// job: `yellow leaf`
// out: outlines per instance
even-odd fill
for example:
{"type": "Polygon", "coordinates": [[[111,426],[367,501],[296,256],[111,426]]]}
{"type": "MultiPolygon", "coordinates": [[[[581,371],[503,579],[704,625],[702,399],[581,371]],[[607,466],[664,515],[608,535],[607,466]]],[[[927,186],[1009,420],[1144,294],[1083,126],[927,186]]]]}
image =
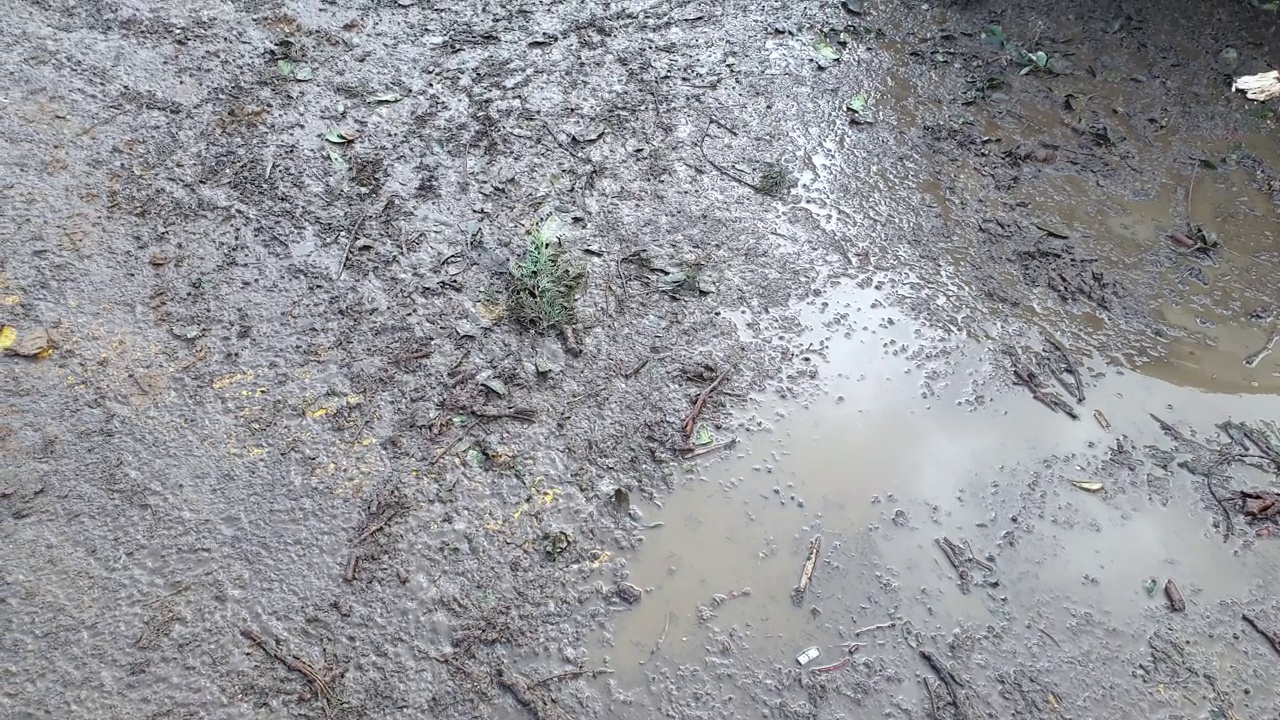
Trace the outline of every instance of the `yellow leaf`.
{"type": "Polygon", "coordinates": [[[0,350],[5,350],[14,344],[17,338],[17,330],[11,326],[5,325],[0,327],[0,350]]]}
{"type": "Polygon", "coordinates": [[[18,337],[16,331],[7,326],[0,333],[0,349],[7,353],[25,357],[46,358],[52,351],[52,345],[49,332],[43,328],[37,328],[25,333],[18,337]],[[5,330],[14,332],[12,339],[5,330]]]}
{"type": "Polygon", "coordinates": [[[1104,485],[1099,482],[1073,480],[1072,483],[1077,488],[1090,492],[1098,492],[1104,489],[1104,485]]]}
{"type": "Polygon", "coordinates": [[[7,295],[2,298],[0,298],[0,302],[7,305],[15,305],[19,304],[21,300],[20,296],[16,295],[7,295]]]}

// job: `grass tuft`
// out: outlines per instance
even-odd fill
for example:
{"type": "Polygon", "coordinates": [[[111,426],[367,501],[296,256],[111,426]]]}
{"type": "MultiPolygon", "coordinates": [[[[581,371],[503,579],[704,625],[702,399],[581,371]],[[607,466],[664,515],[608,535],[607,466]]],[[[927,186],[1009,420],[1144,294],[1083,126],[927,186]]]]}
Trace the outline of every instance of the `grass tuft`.
{"type": "Polygon", "coordinates": [[[552,229],[553,219],[548,219],[530,232],[524,255],[512,269],[509,307],[512,317],[526,326],[539,331],[562,328],[573,321],[575,313],[575,297],[583,273],[567,261],[560,241],[552,229]]]}

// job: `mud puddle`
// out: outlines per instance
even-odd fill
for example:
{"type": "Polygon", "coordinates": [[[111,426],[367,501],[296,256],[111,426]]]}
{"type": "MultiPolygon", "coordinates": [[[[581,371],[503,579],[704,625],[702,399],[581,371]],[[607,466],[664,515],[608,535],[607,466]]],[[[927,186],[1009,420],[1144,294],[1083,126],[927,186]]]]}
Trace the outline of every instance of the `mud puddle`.
{"type": "MultiPolygon", "coordinates": [[[[972,188],[992,176],[1002,195],[980,199],[979,233],[1011,236],[1016,271],[999,277],[1014,286],[1026,283],[1038,288],[1026,297],[1012,298],[997,289],[996,298],[1008,300],[1013,314],[1072,335],[1091,351],[1162,380],[1215,392],[1274,392],[1280,388],[1280,362],[1275,354],[1277,294],[1272,279],[1280,265],[1280,232],[1274,198],[1277,185],[1272,168],[1280,165],[1280,149],[1268,134],[1240,131],[1205,136],[1166,125],[1173,121],[1142,92],[1117,92],[1105,78],[1074,77],[1055,86],[1048,102],[1031,102],[974,113],[981,120],[983,155],[999,159],[993,163],[954,164],[943,183],[929,177],[919,188],[935,200],[948,227],[971,200],[972,188]],[[1019,228],[1010,223],[1010,214],[1026,221],[1019,228]]],[[[952,263],[987,266],[1000,253],[980,243],[964,243],[948,252],[952,263]]]]}
{"type": "Polygon", "coordinates": [[[801,339],[825,390],[809,398],[755,397],[749,426],[762,428],[745,437],[732,455],[689,469],[682,485],[645,521],[662,523],[628,561],[629,581],[647,590],[643,600],[619,616],[603,651],[624,687],[652,686],[665,664],[713,669],[728,655],[747,655],[756,666],[796,667],[795,654],[812,645],[822,650],[813,667],[840,662],[849,643],[860,643],[854,662],[904,653],[900,624],[944,634],[958,627],[1019,624],[1044,642],[1086,648],[1095,642],[1115,642],[1106,671],[1120,672],[1121,652],[1138,652],[1169,614],[1163,584],[1174,577],[1201,618],[1280,570],[1274,553],[1245,553],[1221,540],[1193,476],[1150,467],[1136,458],[1128,470],[1105,460],[1169,444],[1149,414],[1174,415],[1195,427],[1209,427],[1225,418],[1267,418],[1275,403],[1268,396],[1212,394],[1166,381],[1125,370],[1088,373],[1088,397],[1076,422],[1050,412],[1023,392],[987,398],[989,347],[974,341],[949,341],[890,310],[870,311],[874,296],[849,284],[799,312],[810,331],[801,339]],[[993,567],[963,593],[955,571],[934,541],[944,537],[957,541],[993,567]],[[820,562],[801,605],[792,600],[812,537],[822,536],[820,562]],[[1076,638],[1082,613],[1116,629],[1111,638],[1076,638]],[[1096,409],[1108,420],[1109,431],[1089,416],[1096,409]],[[1101,482],[1095,493],[1072,482],[1101,482]],[[856,632],[885,622],[895,627],[856,632]]]}

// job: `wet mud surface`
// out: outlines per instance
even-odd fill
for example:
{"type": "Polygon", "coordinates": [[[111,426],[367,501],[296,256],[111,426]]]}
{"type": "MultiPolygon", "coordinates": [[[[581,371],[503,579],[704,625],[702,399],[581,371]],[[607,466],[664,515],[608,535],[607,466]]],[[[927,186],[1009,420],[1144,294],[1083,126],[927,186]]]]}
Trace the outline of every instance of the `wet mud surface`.
{"type": "Polygon", "coordinates": [[[1277,571],[1276,278],[1279,163],[1272,106],[1230,94],[1230,79],[1274,63],[1274,17],[1245,3],[897,4],[530,3],[514,6],[342,1],[283,5],[17,2],[7,13],[0,101],[6,132],[0,240],[0,454],[3,703],[17,717],[835,718],[861,713],[889,717],[1265,717],[1279,712],[1277,571]],[[573,301],[555,321],[518,290],[538,237],[562,252],[573,301]]]}

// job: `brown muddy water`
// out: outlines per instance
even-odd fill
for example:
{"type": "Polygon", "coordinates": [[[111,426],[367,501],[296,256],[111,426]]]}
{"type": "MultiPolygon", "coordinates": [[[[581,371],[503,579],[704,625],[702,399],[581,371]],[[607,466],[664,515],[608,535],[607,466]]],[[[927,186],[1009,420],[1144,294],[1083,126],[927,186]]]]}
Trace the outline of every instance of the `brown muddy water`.
{"type": "Polygon", "coordinates": [[[823,651],[815,666],[839,661],[851,640],[867,643],[855,657],[873,656],[901,640],[896,627],[855,636],[857,628],[910,620],[920,629],[943,632],[965,624],[1032,623],[1040,632],[1070,642],[1073,615],[1086,612],[1114,625],[1122,644],[1142,645],[1150,624],[1166,613],[1164,595],[1143,592],[1147,579],[1173,577],[1193,589],[1195,606],[1213,609],[1280,572],[1280,558],[1271,552],[1241,553],[1210,528],[1203,503],[1185,473],[1160,490],[1155,479],[1109,475],[1088,460],[1095,451],[1115,444],[1160,445],[1162,436],[1149,413],[1194,418],[1207,425],[1217,418],[1268,419],[1278,406],[1271,396],[1214,394],[1136,373],[1097,367],[1079,423],[1051,413],[1026,395],[982,398],[990,373],[980,361],[984,347],[969,341],[954,342],[944,380],[929,381],[931,363],[911,359],[913,347],[936,345],[931,333],[892,313],[871,314],[871,325],[860,327],[875,296],[843,288],[801,310],[812,329],[803,337],[822,354],[812,359],[826,389],[805,402],[766,396],[754,398],[752,421],[763,427],[745,438],[734,456],[691,468],[678,489],[647,521],[663,521],[628,563],[630,581],[649,589],[643,601],[618,619],[606,651],[622,682],[643,682],[654,659],[695,664],[719,652],[727,634],[734,649],[786,667],[800,650],[815,645],[823,651]],[[999,586],[962,594],[934,538],[964,539],[996,565],[999,586]],[[811,538],[823,537],[821,561],[802,608],[791,601],[811,538]],[[1074,487],[1072,481],[1096,480],[1105,486],[1096,494],[1074,487]],[[1101,410],[1111,425],[1106,431],[1088,415],[1101,410]]]}

